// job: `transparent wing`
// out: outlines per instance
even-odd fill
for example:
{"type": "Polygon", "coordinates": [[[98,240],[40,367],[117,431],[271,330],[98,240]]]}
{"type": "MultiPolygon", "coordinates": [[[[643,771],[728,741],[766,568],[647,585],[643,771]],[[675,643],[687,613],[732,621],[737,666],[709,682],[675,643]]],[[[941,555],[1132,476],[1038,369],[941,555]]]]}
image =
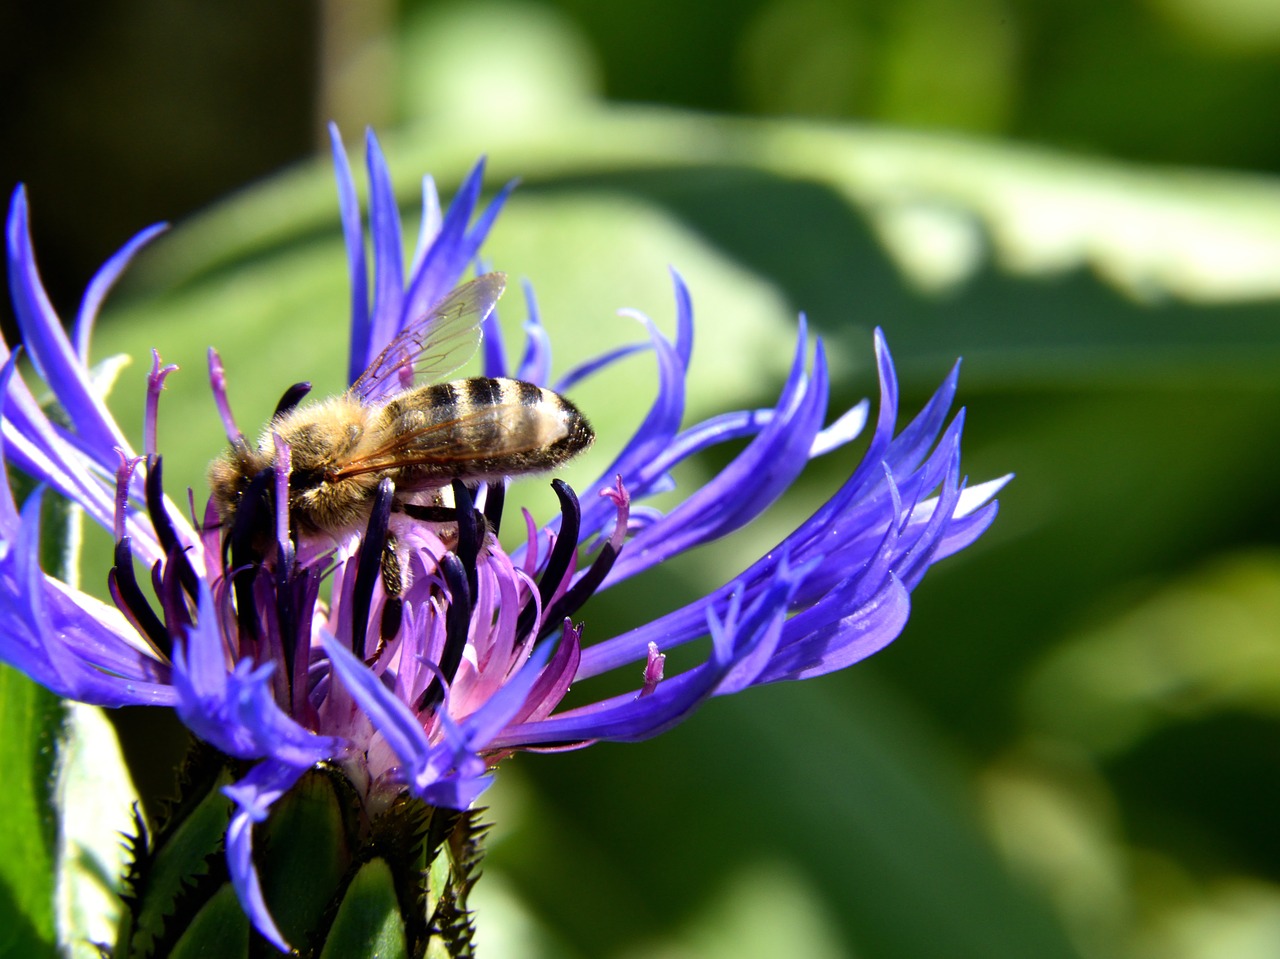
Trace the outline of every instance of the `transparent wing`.
{"type": "Polygon", "coordinates": [[[358,396],[364,398],[404,389],[406,385],[401,379],[401,371],[412,371],[412,377],[426,381],[436,380],[457,369],[472,357],[481,339],[481,325],[494,308],[505,287],[506,275],[499,272],[491,272],[458,286],[421,317],[411,322],[386,347],[352,385],[351,390],[358,396]]]}

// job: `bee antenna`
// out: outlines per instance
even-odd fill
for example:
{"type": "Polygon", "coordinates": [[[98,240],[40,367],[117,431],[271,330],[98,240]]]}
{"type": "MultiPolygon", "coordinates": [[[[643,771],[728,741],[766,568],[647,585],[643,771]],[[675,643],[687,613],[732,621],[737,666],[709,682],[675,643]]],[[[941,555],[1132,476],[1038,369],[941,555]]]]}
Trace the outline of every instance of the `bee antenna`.
{"type": "Polygon", "coordinates": [[[312,385],[308,380],[293,385],[286,390],[280,399],[276,407],[274,416],[277,418],[289,412],[296,407],[301,400],[311,391],[312,385]]]}

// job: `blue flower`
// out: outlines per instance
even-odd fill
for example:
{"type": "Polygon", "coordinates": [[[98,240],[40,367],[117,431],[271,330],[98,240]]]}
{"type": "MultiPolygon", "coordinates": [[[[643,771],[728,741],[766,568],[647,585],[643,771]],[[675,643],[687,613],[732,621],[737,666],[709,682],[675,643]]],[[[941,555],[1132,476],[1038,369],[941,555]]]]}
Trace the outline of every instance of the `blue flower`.
{"type": "MultiPolygon", "coordinates": [[[[6,346],[0,378],[4,458],[41,485],[20,509],[0,471],[0,657],[63,697],[106,706],[141,704],[172,707],[195,734],[227,755],[257,764],[226,792],[238,805],[227,835],[227,860],[240,899],[257,928],[281,949],[287,947],[263,900],[253,862],[252,828],[307,769],[324,760],[341,766],[372,804],[406,791],[430,804],[465,810],[489,784],[496,761],[513,750],[647,739],[680,722],[710,697],[844,668],[892,642],[908,621],[910,593],[933,563],[971,544],[990,526],[1003,478],[968,489],[960,473],[961,413],[948,420],[957,380],[954,370],[914,420],[898,431],[898,385],[884,338],[874,336],[881,402],[867,452],[842,487],[805,522],[731,581],[694,603],[584,648],[577,618],[591,595],[751,522],[788,488],[812,458],[833,452],[861,432],[868,418],[866,401],[827,424],[828,370],[820,341],[812,350],[802,321],[789,375],[774,407],[728,413],[682,429],[694,324],[690,295],[675,275],[675,339],[645,319],[648,341],[616,350],[551,382],[549,345],[533,307],[523,357],[511,368],[494,317],[484,320],[484,373],[522,379],[563,392],[629,354],[649,349],[657,359],[660,389],[645,420],[583,500],[559,480],[560,515],[541,527],[528,519],[522,544],[508,552],[492,533],[501,523],[503,483],[454,487],[456,524],[429,523],[392,510],[393,492],[384,482],[359,529],[329,537],[297,537],[289,512],[290,448],[276,436],[273,468],[264,472],[252,528],[272,530],[265,548],[221,527],[214,509],[188,518],[165,494],[155,427],[160,389],[172,369],[153,358],[142,452],[133,450],[99,396],[87,355],[91,328],[105,293],[156,228],[138,235],[93,278],[69,336],[44,293],[31,249],[26,194],[14,193],[7,231],[10,288],[31,367],[63,411],[57,421],[37,402],[6,346]],[[43,571],[38,564],[41,502],[47,488],[79,505],[117,540],[108,605],[43,571]],[[672,487],[671,469],[711,446],[743,439],[747,445],[714,478],[667,513],[634,504],[672,487]],[[633,692],[558,711],[569,686],[622,667],[636,670],[633,692]],[[669,651],[709,636],[707,661],[676,675],[664,675],[669,651]],[[392,591],[379,573],[391,543],[404,583],[392,591]],[[137,562],[150,570],[149,591],[134,576],[137,562]]],[[[333,146],[352,286],[351,377],[353,382],[394,336],[454,288],[475,259],[510,187],[479,208],[483,166],[477,165],[443,215],[431,180],[425,182],[421,238],[406,267],[398,211],[377,140],[368,137],[370,271],[361,212],[346,155],[334,131],[333,146]]],[[[210,386],[230,439],[243,441],[227,399],[221,364],[210,351],[210,386]]]]}

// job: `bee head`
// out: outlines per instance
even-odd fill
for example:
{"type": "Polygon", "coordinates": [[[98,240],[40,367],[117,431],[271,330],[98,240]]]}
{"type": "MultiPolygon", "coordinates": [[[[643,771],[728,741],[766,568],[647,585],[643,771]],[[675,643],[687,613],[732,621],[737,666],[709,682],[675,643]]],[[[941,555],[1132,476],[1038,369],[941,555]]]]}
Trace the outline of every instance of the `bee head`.
{"type": "Polygon", "coordinates": [[[212,499],[224,526],[229,526],[234,519],[244,494],[255,476],[271,465],[265,456],[242,441],[230,446],[211,462],[207,475],[212,499]]]}

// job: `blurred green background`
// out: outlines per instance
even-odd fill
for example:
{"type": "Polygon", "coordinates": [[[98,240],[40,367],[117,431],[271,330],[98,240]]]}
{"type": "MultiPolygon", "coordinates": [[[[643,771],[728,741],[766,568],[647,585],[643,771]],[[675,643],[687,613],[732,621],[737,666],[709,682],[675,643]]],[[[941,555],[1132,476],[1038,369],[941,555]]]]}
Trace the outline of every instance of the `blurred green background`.
{"type": "MultiPolygon", "coordinates": [[[[326,118],[337,119],[356,152],[365,123],[380,130],[412,229],[422,172],[434,173],[446,198],[475,156],[489,154],[491,184],[524,178],[486,250],[494,265],[534,284],[561,368],[637,335],[618,307],[641,309],[671,329],[670,265],[689,281],[698,318],[690,416],[768,403],[780,385],[800,309],[832,348],[835,412],[874,392],[870,329],[884,327],[913,413],[961,354],[967,472],[975,481],[1017,471],[989,536],[925,578],[904,637],[848,673],[714,701],[685,726],[651,743],[511,760],[491,793],[495,830],[479,897],[482,956],[683,957],[1271,957],[1280,954],[1280,558],[1274,472],[1280,457],[1280,99],[1280,6],[1263,0],[1154,0],[1120,3],[797,0],[739,3],[263,3],[132,2],[0,11],[4,182],[28,182],[38,254],[56,304],[69,316],[91,271],[137,229],[158,218],[181,221],[127,277],[102,324],[96,355],[157,349],[184,370],[169,380],[160,422],[170,491],[199,484],[220,432],[202,377],[204,348],[221,349],[241,423],[264,420],[284,384],[312,378],[320,391],[341,388],[347,289],[328,159],[313,157],[326,118]]],[[[851,472],[856,450],[826,457],[754,528],[598,599],[585,610],[588,640],[603,638],[719,585],[806,515],[851,472]]],[[[603,438],[569,480],[587,483],[636,424],[617,398],[652,395],[652,361],[640,358],[575,393],[603,438]]],[[[135,361],[116,388],[113,406],[137,433],[144,362],[135,361]]],[[[136,754],[160,736],[154,716],[125,716],[136,754]]],[[[524,483],[523,498],[542,516],[552,508],[544,485],[524,483]]],[[[523,312],[511,295],[502,310],[514,338],[523,312]]],[[[716,466],[707,462],[679,477],[688,490],[716,466]]]]}

